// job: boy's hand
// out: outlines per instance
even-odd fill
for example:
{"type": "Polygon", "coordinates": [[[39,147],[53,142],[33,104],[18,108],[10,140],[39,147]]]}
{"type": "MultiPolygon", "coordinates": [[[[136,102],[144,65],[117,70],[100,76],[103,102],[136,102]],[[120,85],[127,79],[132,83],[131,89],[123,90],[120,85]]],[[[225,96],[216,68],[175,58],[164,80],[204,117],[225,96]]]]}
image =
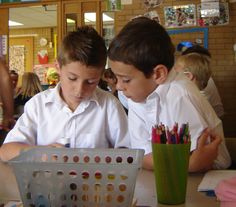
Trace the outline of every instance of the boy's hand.
{"type": "Polygon", "coordinates": [[[14,117],[10,117],[10,118],[4,116],[1,128],[2,129],[8,132],[9,131],[14,127],[16,121],[15,121],[14,117]]]}
{"type": "Polygon", "coordinates": [[[210,134],[209,130],[205,130],[199,138],[197,147],[192,153],[190,156],[189,165],[189,172],[203,172],[212,169],[213,164],[215,159],[217,158],[218,152],[218,148],[221,142],[222,141],[220,137],[216,135],[210,134]],[[210,135],[210,143],[207,143],[207,140],[210,135]]]}
{"type": "Polygon", "coordinates": [[[48,146],[48,147],[61,148],[66,147],[62,144],[58,143],[54,143],[49,145],[48,146]]]}

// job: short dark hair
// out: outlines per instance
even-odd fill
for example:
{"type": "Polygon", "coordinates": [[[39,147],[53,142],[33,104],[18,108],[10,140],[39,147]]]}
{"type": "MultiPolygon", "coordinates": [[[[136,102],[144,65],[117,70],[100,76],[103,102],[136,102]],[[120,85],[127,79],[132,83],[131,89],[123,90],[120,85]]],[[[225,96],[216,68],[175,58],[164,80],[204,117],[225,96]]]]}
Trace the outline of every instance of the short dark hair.
{"type": "Polygon", "coordinates": [[[84,26],[77,28],[77,30],[69,33],[65,36],[62,42],[62,45],[59,51],[58,58],[59,65],[62,66],[68,64],[72,62],[78,61],[88,66],[102,67],[106,68],[105,67],[107,56],[107,51],[104,40],[97,32],[93,27],[87,26],[84,26]]]}
{"type": "Polygon", "coordinates": [[[108,57],[112,60],[121,62],[135,66],[139,70],[143,72],[146,77],[149,77],[153,72],[154,67],[160,64],[165,65],[169,70],[173,67],[174,61],[174,47],[168,34],[164,28],[157,22],[146,17],[137,17],[128,22],[120,32],[113,40],[110,45],[108,51],[108,57]]]}
{"type": "Polygon", "coordinates": [[[199,45],[193,45],[193,46],[188,48],[182,52],[182,55],[186,55],[192,53],[196,53],[200,54],[205,55],[211,58],[211,55],[209,51],[207,51],[209,50],[199,45]]]}

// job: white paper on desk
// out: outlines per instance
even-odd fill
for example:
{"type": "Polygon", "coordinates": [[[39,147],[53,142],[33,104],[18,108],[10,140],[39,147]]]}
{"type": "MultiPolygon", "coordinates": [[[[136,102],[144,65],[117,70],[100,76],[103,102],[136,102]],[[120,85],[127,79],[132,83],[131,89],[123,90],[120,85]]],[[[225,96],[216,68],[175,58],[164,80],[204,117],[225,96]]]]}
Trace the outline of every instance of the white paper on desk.
{"type": "Polygon", "coordinates": [[[3,206],[6,207],[23,207],[23,206],[22,202],[18,201],[20,202],[11,201],[9,202],[3,206]]]}
{"type": "Polygon", "coordinates": [[[214,190],[220,181],[234,177],[236,177],[236,170],[210,170],[212,171],[208,171],[204,176],[201,182],[198,187],[198,191],[207,191],[214,190]]]}

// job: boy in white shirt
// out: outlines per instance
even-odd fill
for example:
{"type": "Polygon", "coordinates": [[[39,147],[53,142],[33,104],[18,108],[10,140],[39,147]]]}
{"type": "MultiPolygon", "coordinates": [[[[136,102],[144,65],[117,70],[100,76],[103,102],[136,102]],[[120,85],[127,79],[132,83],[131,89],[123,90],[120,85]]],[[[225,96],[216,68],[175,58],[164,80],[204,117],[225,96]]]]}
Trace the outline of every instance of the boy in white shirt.
{"type": "Polygon", "coordinates": [[[151,138],[152,126],[162,123],[172,129],[176,121],[178,124],[189,123],[191,138],[191,153],[189,167],[189,172],[193,172],[204,171],[213,168],[220,169],[229,167],[231,161],[223,139],[220,145],[219,136],[211,143],[206,145],[205,141],[208,135],[205,131],[208,127],[212,129],[224,139],[223,129],[221,122],[210,105],[200,93],[197,87],[182,74],[178,74],[175,70],[171,70],[174,63],[174,48],[170,38],[164,28],[155,21],[144,17],[138,17],[129,22],[111,42],[108,52],[110,66],[117,78],[117,89],[122,91],[128,99],[128,103],[129,111],[128,115],[129,125],[129,130],[132,148],[141,148],[145,150],[145,154],[143,166],[148,169],[153,169],[151,138]],[[198,139],[202,134],[202,139],[198,139]]]}
{"type": "Polygon", "coordinates": [[[63,138],[70,138],[70,147],[84,148],[130,147],[128,132],[126,114],[122,106],[119,102],[113,95],[98,88],[97,85],[105,67],[107,54],[104,41],[100,35],[91,27],[84,26],[69,34],[63,39],[62,46],[59,52],[58,59],[58,72],[60,76],[60,82],[55,88],[47,90],[36,95],[26,103],[23,115],[19,118],[15,126],[9,133],[6,138],[4,143],[0,149],[0,158],[3,160],[8,160],[19,154],[20,150],[37,145],[42,146],[47,146],[62,147],[59,141],[63,138]]]}
{"type": "MultiPolygon", "coordinates": [[[[209,101],[219,118],[223,119],[224,113],[224,109],[222,101],[219,93],[215,83],[212,77],[210,77],[208,81],[207,85],[202,91],[202,93],[206,96],[208,101],[209,101]]],[[[205,48],[199,45],[194,45],[190,47],[189,47],[185,50],[182,53],[183,56],[186,55],[193,53],[197,53],[206,56],[206,57],[211,59],[211,55],[209,51],[205,48]]]]}

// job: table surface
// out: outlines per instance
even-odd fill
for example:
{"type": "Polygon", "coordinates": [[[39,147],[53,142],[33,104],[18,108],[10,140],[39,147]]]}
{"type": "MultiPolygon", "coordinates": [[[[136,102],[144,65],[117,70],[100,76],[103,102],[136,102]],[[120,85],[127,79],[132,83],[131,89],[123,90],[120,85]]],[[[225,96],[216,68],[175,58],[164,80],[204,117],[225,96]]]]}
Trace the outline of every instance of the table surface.
{"type": "MultiPolygon", "coordinates": [[[[136,184],[135,192],[134,196],[137,200],[137,206],[160,207],[170,206],[171,205],[167,205],[159,204],[157,203],[157,199],[155,185],[155,180],[154,175],[152,171],[142,170],[139,173],[136,184]]],[[[218,207],[220,206],[220,202],[216,201],[216,197],[211,197],[207,196],[202,192],[198,192],[197,189],[198,186],[201,181],[204,174],[189,174],[188,179],[187,189],[186,202],[183,204],[179,205],[175,205],[173,206],[180,207],[218,207]]]]}
{"type": "MultiPolygon", "coordinates": [[[[157,204],[154,175],[152,171],[140,170],[137,180],[135,189],[134,198],[137,199],[137,206],[154,207],[164,207],[170,205],[157,204]]],[[[197,188],[204,174],[190,174],[188,178],[186,201],[184,204],[178,205],[173,206],[180,207],[220,207],[220,202],[216,201],[216,198],[207,196],[203,193],[197,192],[197,188]]],[[[5,202],[11,200],[20,200],[20,196],[19,193],[14,174],[9,166],[1,162],[0,163],[0,201],[5,202]]]]}

